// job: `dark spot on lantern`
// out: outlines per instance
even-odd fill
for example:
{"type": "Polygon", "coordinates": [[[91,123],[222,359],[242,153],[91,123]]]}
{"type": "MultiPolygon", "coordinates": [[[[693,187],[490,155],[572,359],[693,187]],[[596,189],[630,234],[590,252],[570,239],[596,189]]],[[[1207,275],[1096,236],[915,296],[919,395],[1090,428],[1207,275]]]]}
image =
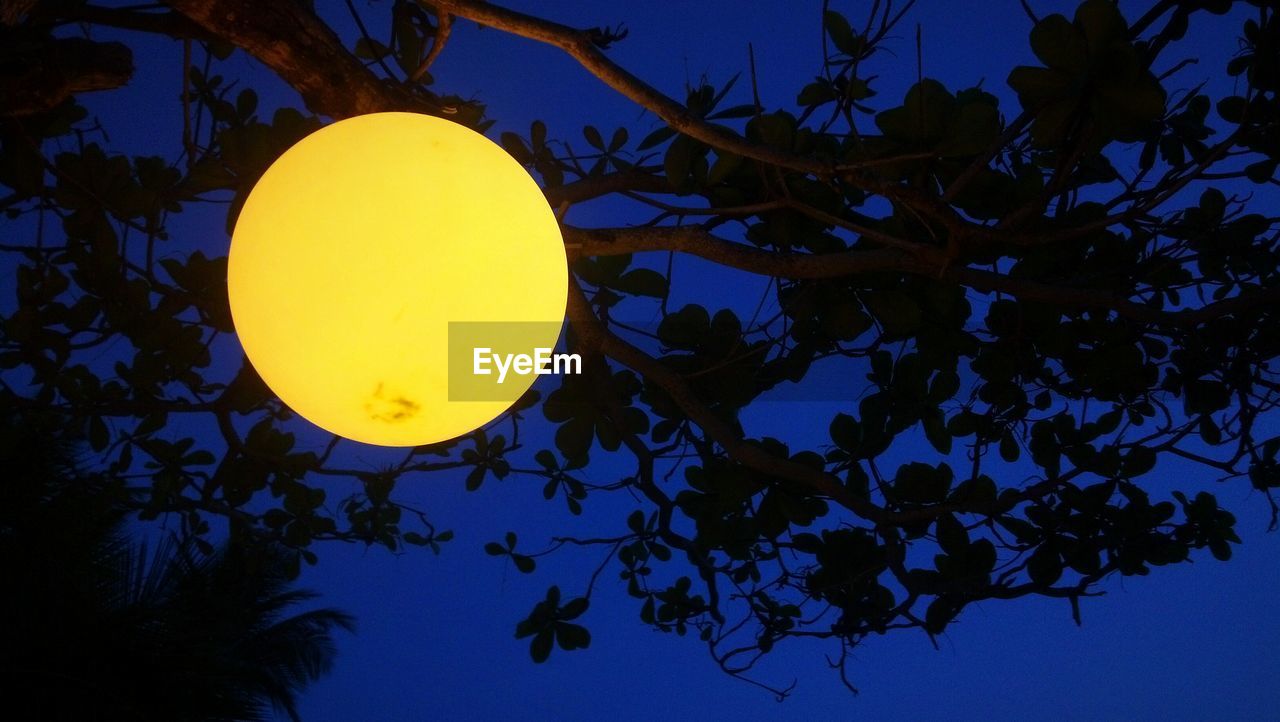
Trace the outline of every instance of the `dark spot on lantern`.
{"type": "Polygon", "coordinates": [[[364,407],[370,419],[390,423],[403,422],[416,416],[420,410],[419,404],[401,394],[394,394],[384,390],[384,385],[381,381],[377,386],[364,407]]]}

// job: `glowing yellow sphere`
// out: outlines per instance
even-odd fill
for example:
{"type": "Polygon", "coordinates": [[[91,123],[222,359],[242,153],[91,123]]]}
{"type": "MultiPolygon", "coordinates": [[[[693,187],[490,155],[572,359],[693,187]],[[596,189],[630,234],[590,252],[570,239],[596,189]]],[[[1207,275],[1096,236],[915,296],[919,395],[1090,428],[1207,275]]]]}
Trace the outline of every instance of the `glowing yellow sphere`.
{"type": "Polygon", "coordinates": [[[448,120],[412,113],[375,113],[335,122],[302,139],[272,164],[249,194],[235,226],[229,255],[228,291],[235,328],[248,358],[273,392],[298,414],[330,432],[362,442],[390,446],[413,446],[450,439],[479,427],[501,414],[531,385],[536,375],[510,376],[488,400],[450,400],[448,341],[450,322],[489,322],[500,334],[505,324],[533,331],[535,345],[554,347],[564,315],[567,293],[567,262],[558,224],[538,185],[512,157],[484,136],[448,120]]]}

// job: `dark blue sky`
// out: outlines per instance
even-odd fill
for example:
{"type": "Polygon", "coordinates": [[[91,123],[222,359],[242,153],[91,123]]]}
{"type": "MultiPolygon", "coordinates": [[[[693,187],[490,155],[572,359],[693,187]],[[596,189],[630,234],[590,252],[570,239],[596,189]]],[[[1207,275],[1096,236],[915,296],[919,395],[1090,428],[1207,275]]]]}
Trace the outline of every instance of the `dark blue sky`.
{"type": "MultiPolygon", "coordinates": [[[[1149,578],[1108,579],[1105,596],[1083,602],[1083,628],[1074,627],[1065,601],[1032,599],[972,605],[932,649],[925,634],[905,631],[859,647],[850,675],[863,694],[850,697],[823,661],[824,645],[784,645],[760,666],[758,676],[771,683],[801,682],[787,703],[722,674],[695,639],[663,635],[643,627],[615,572],[606,571],[585,621],[594,633],[591,649],[531,664],[525,641],[513,639],[513,627],[554,582],[577,596],[597,557],[572,550],[544,560],[531,577],[482,552],[482,544],[514,529],[528,548],[540,548],[551,533],[589,534],[618,530],[634,501],[592,497],[582,518],[569,517],[560,499],[544,503],[536,480],[509,479],[467,494],[459,477],[444,475],[403,480],[400,490],[458,536],[439,558],[418,550],[397,557],[382,549],[330,546],[302,581],[359,618],[359,634],[343,638],[336,672],[304,694],[301,711],[310,722],[523,719],[589,720],[895,718],[1024,719],[1036,710],[1053,719],[1279,719],[1280,625],[1273,605],[1280,596],[1280,536],[1266,534],[1266,502],[1242,483],[1215,488],[1223,505],[1237,513],[1243,544],[1225,565],[1199,553],[1194,564],[1156,570],[1149,578]]],[[[754,48],[761,99],[767,107],[787,106],[820,66],[820,2],[728,0],[600,3],[588,0],[510,1],[507,5],[579,26],[627,24],[631,34],[610,55],[673,97],[704,75],[718,85],[748,65],[748,41],[754,48]]],[[[579,141],[581,125],[626,126],[636,140],[658,124],[551,48],[462,22],[433,72],[439,88],[486,101],[498,131],[526,133],[532,119],[545,119],[553,135],[579,141]]],[[[878,58],[875,107],[895,106],[915,76],[914,22],[923,24],[925,74],[955,88],[979,83],[1002,98],[1007,113],[1017,105],[1003,80],[1013,65],[1030,61],[1028,20],[1015,0],[972,2],[921,1],[891,46],[897,54],[878,58]]],[[[112,133],[112,147],[140,152],[177,152],[180,126],[176,80],[181,67],[181,44],[129,37],[140,46],[138,75],[130,89],[86,100],[112,133]]],[[[813,447],[824,442],[831,414],[852,407],[851,401],[762,403],[743,419],[754,436],[774,435],[813,447]]],[[[682,260],[673,286],[681,301],[751,309],[760,280],[740,281],[706,265],[682,260]]],[[[1181,88],[1218,75],[1235,46],[1236,20],[1201,18],[1205,31],[1179,46],[1181,54],[1202,60],[1176,77],[1181,88]]],[[[220,210],[194,210],[179,220],[183,244],[225,254],[220,210]]],[[[265,107],[298,104],[293,93],[238,53],[221,72],[258,87],[265,107]]],[[[1213,487],[1196,470],[1170,466],[1147,478],[1156,489],[1213,487]]],[[[580,225],[617,225],[633,218],[614,204],[575,208],[569,220],[580,225]]],[[[351,32],[342,2],[318,0],[320,11],[344,32],[351,32]]],[[[355,0],[379,28],[389,4],[355,0]]],[[[1038,13],[1071,12],[1075,3],[1031,1],[1038,13]]],[[[603,480],[627,473],[604,460],[591,469],[603,480]]],[[[385,456],[370,447],[352,454],[372,466],[385,456]]],[[[832,2],[853,19],[868,2],[832,2]]],[[[1132,19],[1148,4],[1125,2],[1121,5],[1132,19]]],[[[733,102],[750,100],[745,76],[733,102]]]]}

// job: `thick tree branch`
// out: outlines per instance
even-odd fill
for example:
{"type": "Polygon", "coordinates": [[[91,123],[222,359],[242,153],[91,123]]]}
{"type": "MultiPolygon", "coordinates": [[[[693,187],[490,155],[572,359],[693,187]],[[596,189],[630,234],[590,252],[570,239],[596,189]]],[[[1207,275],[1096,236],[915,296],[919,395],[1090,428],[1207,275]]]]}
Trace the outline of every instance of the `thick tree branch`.
{"type": "Polygon", "coordinates": [[[1177,327],[1191,327],[1216,318],[1280,302],[1280,287],[1250,292],[1192,309],[1167,310],[1136,302],[1105,289],[1076,287],[1044,283],[962,265],[952,265],[940,249],[911,253],[895,249],[852,250],[823,254],[804,254],[768,251],[720,238],[699,227],[636,227],[585,229],[563,225],[564,237],[574,255],[603,256],[652,251],[673,251],[685,253],[754,274],[793,279],[838,278],[866,272],[895,271],[945,280],[986,293],[1003,293],[1022,299],[1075,309],[1108,310],[1133,321],[1177,327]]]}
{"type": "Polygon", "coordinates": [[[543,191],[552,207],[558,207],[564,203],[574,204],[611,194],[626,191],[646,193],[671,193],[670,184],[663,176],[635,169],[597,176],[590,176],[564,185],[547,188],[543,191]]]}
{"type": "Polygon", "coordinates": [[[751,273],[797,279],[830,278],[883,270],[899,270],[916,263],[908,253],[894,249],[851,251],[818,255],[767,251],[720,238],[698,227],[650,227],[610,228],[586,230],[570,226],[563,226],[564,238],[575,253],[582,256],[602,256],[647,251],[678,251],[751,273]]]}
{"type": "Polygon", "coordinates": [[[63,2],[42,4],[33,19],[37,23],[47,20],[56,24],[81,23],[158,34],[177,39],[211,39],[216,36],[177,12],[150,12],[121,8],[63,2]]]}
{"type": "Polygon", "coordinates": [[[433,107],[426,98],[415,95],[405,88],[377,77],[346,49],[336,34],[299,0],[275,0],[268,2],[253,0],[169,0],[169,5],[211,33],[245,50],[270,68],[301,94],[308,108],[314,112],[336,118],[381,111],[430,111],[433,107]]]}
{"type": "Polygon", "coordinates": [[[21,117],[50,110],[77,93],[117,88],[127,83],[134,72],[132,52],[122,44],[114,42],[100,43],[81,38],[61,38],[39,37],[27,39],[9,37],[11,44],[0,53],[0,116],[21,117]]]}

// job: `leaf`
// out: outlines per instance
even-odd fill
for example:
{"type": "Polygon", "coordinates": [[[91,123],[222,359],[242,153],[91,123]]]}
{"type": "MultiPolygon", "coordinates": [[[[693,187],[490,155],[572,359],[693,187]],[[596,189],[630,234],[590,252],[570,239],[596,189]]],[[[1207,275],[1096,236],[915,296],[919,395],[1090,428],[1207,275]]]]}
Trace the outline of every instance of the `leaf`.
{"type": "Polygon", "coordinates": [[[1218,102],[1217,109],[1218,113],[1222,119],[1228,122],[1238,124],[1243,120],[1248,106],[1248,102],[1245,97],[1237,96],[1233,96],[1224,98],[1218,102]]]}
{"type": "Polygon", "coordinates": [[[666,296],[668,291],[668,280],[664,275],[655,270],[644,268],[638,268],[627,272],[611,284],[612,288],[634,295],[656,297],[660,298],[666,296]]]}
{"type": "Polygon", "coordinates": [[[212,453],[206,450],[200,450],[185,456],[182,460],[183,465],[195,466],[208,465],[215,463],[216,459],[212,453]]]}
{"type": "Polygon", "coordinates": [[[237,113],[241,118],[246,119],[250,118],[256,110],[258,105],[258,96],[252,89],[246,88],[239,93],[236,100],[236,109],[237,113]]]}
{"type": "Polygon", "coordinates": [[[820,318],[820,323],[823,333],[835,340],[848,341],[854,340],[871,327],[872,321],[856,302],[852,299],[846,299],[832,304],[823,311],[820,318]]]}
{"type": "Polygon", "coordinates": [[[754,118],[748,124],[749,134],[755,136],[761,142],[767,145],[785,149],[791,149],[793,144],[796,130],[796,119],[788,113],[782,112],[775,112],[754,118]]]}
{"type": "Polygon", "coordinates": [[[637,149],[639,151],[647,150],[657,146],[670,139],[676,135],[676,131],[668,127],[662,127],[650,133],[638,144],[637,149]]]}
{"type": "Polygon", "coordinates": [[[757,108],[754,104],[741,104],[720,110],[708,116],[708,120],[722,120],[749,117],[755,115],[757,108]]]}
{"type": "Polygon", "coordinates": [[[562,649],[569,651],[588,648],[590,644],[590,633],[586,628],[576,624],[560,623],[555,626],[555,634],[557,642],[562,649]]]}
{"type": "Polygon", "coordinates": [[[922,422],[927,439],[938,452],[944,454],[949,454],[952,448],[953,438],[944,421],[944,415],[941,409],[936,409],[931,413],[925,415],[922,422]]]}
{"type": "Polygon", "coordinates": [[[534,456],[536,462],[548,470],[555,470],[559,468],[558,464],[553,453],[547,449],[540,449],[534,456]]]}
{"type": "Polygon", "coordinates": [[[96,452],[101,452],[106,448],[110,441],[110,433],[102,417],[98,416],[89,416],[88,433],[91,448],[96,452]]]}
{"type": "Polygon", "coordinates": [[[893,483],[894,492],[901,501],[923,504],[936,503],[945,500],[955,474],[947,464],[943,463],[936,467],[920,462],[911,462],[900,467],[893,483]]]}
{"type": "Polygon", "coordinates": [[[700,305],[693,304],[685,306],[675,313],[667,315],[659,324],[657,335],[663,344],[671,348],[693,349],[698,348],[707,337],[710,330],[710,317],[706,309],[700,305]]]}
{"type": "Polygon", "coordinates": [[[1027,563],[1027,570],[1031,579],[1035,584],[1047,587],[1058,581],[1062,574],[1063,568],[1059,555],[1046,544],[1041,544],[1032,554],[1027,563]]]}
{"type": "Polygon", "coordinates": [[[1246,176],[1253,182],[1259,184],[1268,183],[1276,174],[1277,168],[1280,167],[1280,161],[1268,159],[1249,164],[1245,169],[1246,176]]]}
{"type": "Polygon", "coordinates": [[[929,400],[935,403],[941,403],[954,397],[960,386],[960,376],[953,370],[945,369],[938,372],[931,381],[928,394],[929,400]]]}
{"type": "Polygon", "coordinates": [[[1010,430],[1005,430],[1001,437],[999,444],[999,452],[1002,459],[1009,463],[1016,462],[1020,456],[1020,448],[1015,437],[1010,430]]]}
{"type": "Polygon", "coordinates": [[[847,19],[842,15],[835,11],[828,10],[824,15],[824,19],[827,32],[833,43],[840,52],[850,56],[857,56],[861,51],[861,44],[847,19]]]}
{"type": "Polygon", "coordinates": [[[680,190],[691,171],[697,142],[685,136],[680,136],[670,144],[664,157],[664,169],[669,185],[676,190],[680,190]]]}
{"type": "Polygon", "coordinates": [[[834,443],[842,449],[849,452],[854,452],[858,448],[861,438],[861,429],[859,424],[852,416],[839,412],[833,419],[830,425],[829,432],[834,443]]]}
{"type": "Polygon", "coordinates": [[[359,58],[370,60],[375,60],[386,56],[391,53],[390,49],[376,40],[365,38],[361,38],[356,41],[354,49],[354,54],[359,58]]]}
{"type": "Polygon", "coordinates": [[[574,619],[582,615],[589,608],[589,600],[585,597],[580,597],[572,600],[563,606],[557,616],[563,620],[574,619]]]}
{"type": "Polygon", "coordinates": [[[975,101],[962,104],[958,115],[949,122],[944,140],[937,146],[938,155],[951,157],[976,155],[986,150],[998,137],[1001,131],[999,113],[995,105],[981,101],[975,101]]]}
{"type": "Polygon", "coordinates": [[[1211,539],[1208,544],[1213,556],[1220,561],[1229,561],[1232,556],[1232,550],[1228,542],[1222,539],[1211,539]]]}
{"type": "Polygon", "coordinates": [[[539,150],[545,148],[546,144],[547,128],[544,122],[540,120],[536,120],[531,123],[530,138],[534,149],[539,150]]]}
{"type": "Polygon", "coordinates": [[[1069,98],[1050,103],[1038,114],[1033,122],[1031,129],[1032,140],[1036,148],[1053,148],[1062,143],[1079,111],[1075,98],[1069,98]]]}
{"type": "Polygon", "coordinates": [[[554,631],[551,629],[547,629],[538,633],[531,642],[530,649],[530,656],[535,663],[541,663],[546,661],[549,657],[554,641],[554,631]]]}
{"type": "Polygon", "coordinates": [[[626,128],[620,126],[614,133],[610,141],[608,148],[608,153],[616,152],[624,147],[628,139],[629,135],[626,128]]]}
{"type": "Polygon", "coordinates": [[[925,622],[925,628],[931,634],[941,634],[949,623],[959,613],[959,607],[948,598],[940,596],[934,599],[926,609],[925,622]]]}
{"type": "Polygon", "coordinates": [[[1017,94],[1024,109],[1032,109],[1068,94],[1072,83],[1072,76],[1062,71],[1048,68],[1031,66],[1018,66],[1013,69],[1007,79],[1007,83],[1017,94]]]}
{"type": "Polygon", "coordinates": [[[941,548],[949,554],[959,553],[969,546],[970,542],[968,533],[954,514],[942,514],[935,523],[935,532],[941,548]]]}
{"type": "Polygon", "coordinates": [[[1223,439],[1222,431],[1210,415],[1201,415],[1199,425],[1199,431],[1202,439],[1207,443],[1211,445],[1217,445],[1222,443],[1223,439]]]}
{"type": "Polygon", "coordinates": [[[1126,478],[1136,477],[1146,473],[1155,467],[1158,459],[1157,453],[1153,449],[1143,446],[1134,446],[1125,457],[1122,468],[1121,473],[1126,478]]]}
{"type": "Polygon", "coordinates": [[[1128,25],[1115,3],[1108,0],[1086,0],[1077,9],[1075,16],[1075,24],[1079,26],[1087,40],[1090,52],[1096,56],[1101,54],[1114,43],[1128,41],[1128,25]]]}
{"type": "Polygon", "coordinates": [[[953,95],[939,82],[931,79],[926,79],[909,88],[902,106],[881,112],[876,117],[875,122],[885,135],[901,142],[915,145],[930,146],[942,140],[946,126],[955,119],[957,104],[953,95]]]}
{"type": "Polygon", "coordinates": [[[470,471],[466,478],[465,487],[467,491],[475,491],[482,485],[487,469],[483,466],[477,466],[470,471]]]}
{"type": "Polygon", "coordinates": [[[590,450],[594,434],[594,425],[591,420],[580,417],[575,417],[559,427],[555,436],[555,444],[565,458],[576,458],[585,454],[590,450]]]}
{"type": "Polygon", "coordinates": [[[1087,68],[1089,60],[1089,44],[1083,33],[1065,17],[1059,14],[1053,14],[1044,18],[1034,26],[1030,36],[1032,50],[1043,63],[1050,68],[1065,70],[1074,74],[1082,72],[1087,68]]]}
{"type": "Polygon", "coordinates": [[[836,100],[836,91],[824,80],[820,79],[806,85],[797,96],[796,103],[804,107],[821,105],[836,100]]]}
{"type": "Polygon", "coordinates": [[[723,182],[736,170],[742,165],[743,160],[742,156],[723,151],[717,151],[717,159],[708,171],[707,182],[713,185],[723,182]]]}
{"type": "Polygon", "coordinates": [[[522,138],[514,133],[508,132],[503,132],[500,136],[500,140],[501,144],[506,151],[522,165],[528,166],[532,164],[534,160],[533,154],[525,144],[522,138]]]}
{"type": "Polygon", "coordinates": [[[923,313],[917,301],[901,290],[867,292],[863,296],[863,301],[871,312],[881,323],[890,336],[905,336],[910,334],[920,325],[923,313]]]}

